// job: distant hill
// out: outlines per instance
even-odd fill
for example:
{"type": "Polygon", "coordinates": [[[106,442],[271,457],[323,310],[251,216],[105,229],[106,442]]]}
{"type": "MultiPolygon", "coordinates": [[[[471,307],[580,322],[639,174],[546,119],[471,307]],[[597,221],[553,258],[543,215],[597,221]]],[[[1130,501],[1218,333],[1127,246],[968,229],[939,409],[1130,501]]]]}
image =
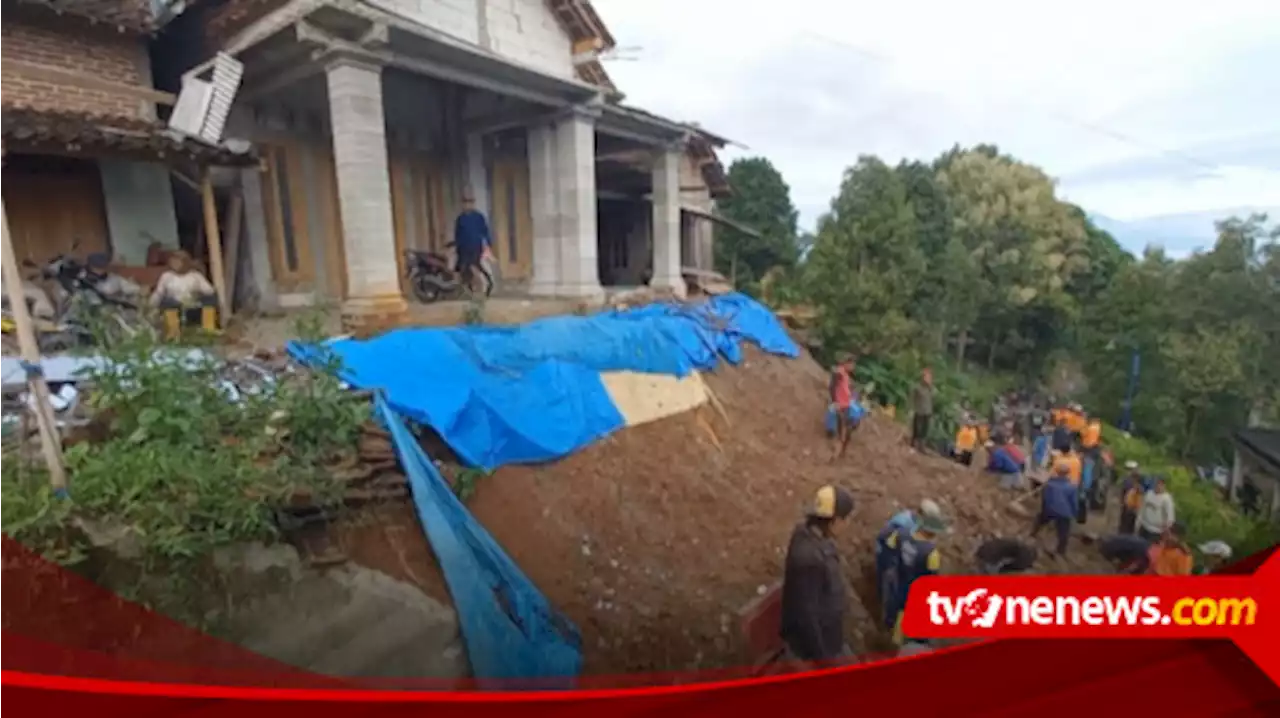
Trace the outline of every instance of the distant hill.
{"type": "Polygon", "coordinates": [[[1267,213],[1273,221],[1280,221],[1280,207],[1255,207],[1245,206],[1208,211],[1161,215],[1130,220],[1118,220],[1099,214],[1090,214],[1090,219],[1100,228],[1112,234],[1123,247],[1135,255],[1140,255],[1148,245],[1161,245],[1170,257],[1183,257],[1198,249],[1209,249],[1217,239],[1214,222],[1234,216],[1246,217],[1255,212],[1267,213]]]}

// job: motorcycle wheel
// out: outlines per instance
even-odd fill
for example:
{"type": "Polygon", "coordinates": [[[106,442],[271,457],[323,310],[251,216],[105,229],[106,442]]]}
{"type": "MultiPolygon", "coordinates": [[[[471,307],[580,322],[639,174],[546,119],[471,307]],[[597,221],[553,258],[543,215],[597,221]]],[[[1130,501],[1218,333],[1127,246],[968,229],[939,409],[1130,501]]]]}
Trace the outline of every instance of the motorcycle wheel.
{"type": "Polygon", "coordinates": [[[436,281],[427,275],[421,275],[413,279],[412,286],[414,295],[417,300],[422,303],[427,304],[435,302],[439,300],[445,292],[443,287],[436,281]]]}

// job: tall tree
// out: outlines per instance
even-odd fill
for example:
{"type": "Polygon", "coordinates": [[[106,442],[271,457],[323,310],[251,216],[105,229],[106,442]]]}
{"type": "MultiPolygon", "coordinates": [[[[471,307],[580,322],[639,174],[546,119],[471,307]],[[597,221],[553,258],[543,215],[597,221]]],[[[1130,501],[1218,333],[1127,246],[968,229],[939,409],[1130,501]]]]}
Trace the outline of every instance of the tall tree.
{"type": "Polygon", "coordinates": [[[748,291],[753,291],[758,282],[774,267],[790,268],[796,264],[799,254],[797,243],[798,212],[792,202],[789,187],[777,169],[764,156],[734,160],[728,171],[728,179],[733,194],[719,202],[718,211],[724,216],[759,231],[761,236],[755,237],[732,228],[717,227],[714,248],[717,269],[748,291]]]}
{"type": "Polygon", "coordinates": [[[902,178],[880,159],[863,155],[855,166],[847,169],[837,197],[831,203],[830,212],[821,219],[815,243],[805,267],[807,289],[820,310],[820,328],[825,344],[834,348],[884,354],[906,348],[914,341],[916,327],[910,316],[910,304],[925,273],[926,258],[917,241],[917,222],[902,178]]]}
{"type": "Polygon", "coordinates": [[[946,159],[940,163],[939,181],[947,192],[954,219],[954,229],[980,266],[985,296],[978,325],[988,346],[988,364],[992,366],[1002,345],[1014,336],[1028,311],[1054,326],[1074,309],[1065,288],[1076,275],[1089,269],[1089,259],[1084,225],[1069,206],[1056,199],[1053,181],[1038,168],[1000,155],[994,147],[981,146],[946,159]]]}

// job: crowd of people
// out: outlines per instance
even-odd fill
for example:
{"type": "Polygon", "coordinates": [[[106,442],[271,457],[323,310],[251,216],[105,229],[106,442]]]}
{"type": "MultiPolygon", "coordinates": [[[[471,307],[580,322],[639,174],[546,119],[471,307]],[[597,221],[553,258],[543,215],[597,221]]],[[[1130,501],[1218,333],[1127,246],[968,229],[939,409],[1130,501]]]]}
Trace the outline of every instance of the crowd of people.
{"type": "MultiPolygon", "coordinates": [[[[1123,479],[1112,482],[1113,456],[1103,444],[1101,420],[1074,403],[1045,407],[1013,395],[996,403],[985,425],[966,410],[949,453],[956,462],[971,467],[980,444],[987,450],[986,471],[998,476],[1000,485],[1012,489],[1025,488],[1027,481],[1038,482],[1040,505],[1026,536],[990,538],[977,548],[971,572],[987,574],[1019,573],[1031,569],[1038,559],[1037,536],[1047,526],[1052,526],[1056,538],[1051,556],[1062,558],[1068,551],[1073,524],[1085,522],[1090,510],[1104,510],[1113,482],[1119,486],[1120,514],[1116,532],[1095,541],[1098,552],[1121,574],[1175,576],[1213,571],[1230,559],[1231,549],[1222,541],[1209,541],[1198,548],[1204,560],[1198,564],[1187,542],[1185,527],[1176,520],[1176,505],[1163,477],[1144,475],[1136,461],[1126,461],[1123,479]],[[1030,457],[1023,451],[1022,444],[1030,443],[1030,457]]],[[[813,665],[850,656],[844,633],[847,587],[834,536],[855,511],[854,495],[842,487],[827,485],[819,489],[805,518],[793,532],[787,555],[782,593],[781,631],[788,660],[813,665]]],[[[899,511],[878,531],[875,543],[875,566],[880,607],[879,620],[903,655],[930,650],[929,640],[903,635],[902,620],[910,588],[918,578],[942,572],[942,554],[938,547],[951,528],[938,502],[925,498],[917,508],[899,511]]],[[[828,431],[835,441],[834,459],[844,454],[861,417],[853,380],[854,358],[844,354],[833,369],[829,386],[828,431]]],[[[924,452],[936,395],[930,370],[925,370],[912,396],[912,447],[924,452]]]]}

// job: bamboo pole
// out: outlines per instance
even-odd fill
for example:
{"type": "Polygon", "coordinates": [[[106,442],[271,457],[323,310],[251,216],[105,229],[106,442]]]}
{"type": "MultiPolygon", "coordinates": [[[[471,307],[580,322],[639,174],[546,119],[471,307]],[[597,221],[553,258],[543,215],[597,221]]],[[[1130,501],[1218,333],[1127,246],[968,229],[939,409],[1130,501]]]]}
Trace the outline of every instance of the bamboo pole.
{"type": "Polygon", "coordinates": [[[44,457],[55,492],[65,492],[67,484],[65,469],[62,460],[62,445],[50,399],[48,386],[42,375],[33,369],[39,367],[40,355],[34,329],[23,291],[23,284],[16,257],[11,241],[6,212],[0,198],[0,218],[2,222],[3,262],[3,275],[17,331],[22,360],[27,370],[27,380],[29,392],[34,399],[36,419],[44,457]]]}
{"type": "Polygon", "coordinates": [[[218,297],[219,309],[219,327],[225,328],[230,310],[230,299],[226,290],[226,280],[213,185],[210,171],[207,167],[202,173],[201,184],[205,233],[209,259],[209,273],[218,297]]]}

